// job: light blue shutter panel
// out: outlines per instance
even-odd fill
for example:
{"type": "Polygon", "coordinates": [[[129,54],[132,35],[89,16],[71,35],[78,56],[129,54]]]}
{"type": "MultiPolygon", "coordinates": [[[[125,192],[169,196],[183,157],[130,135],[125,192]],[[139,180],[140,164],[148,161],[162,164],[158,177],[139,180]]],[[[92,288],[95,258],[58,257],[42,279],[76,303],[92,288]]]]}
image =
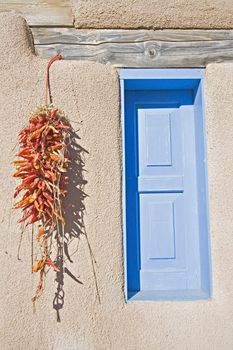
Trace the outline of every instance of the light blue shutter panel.
{"type": "Polygon", "coordinates": [[[140,218],[140,253],[141,257],[140,274],[140,284],[141,290],[173,290],[200,289],[198,254],[199,237],[198,233],[197,216],[196,183],[195,152],[194,115],[192,106],[182,106],[178,108],[138,109],[138,183],[140,218]]]}

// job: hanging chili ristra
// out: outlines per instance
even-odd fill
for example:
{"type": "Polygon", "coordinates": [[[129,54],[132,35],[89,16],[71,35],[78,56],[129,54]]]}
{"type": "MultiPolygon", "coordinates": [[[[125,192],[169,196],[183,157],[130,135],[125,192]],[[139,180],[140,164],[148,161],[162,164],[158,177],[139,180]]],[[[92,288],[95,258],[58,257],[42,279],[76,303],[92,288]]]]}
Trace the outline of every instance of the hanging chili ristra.
{"type": "Polygon", "coordinates": [[[48,103],[48,94],[51,102],[51,97],[49,94],[49,66],[56,60],[61,59],[61,55],[57,55],[49,61],[47,68],[45,105],[38,107],[30,116],[28,125],[19,133],[19,141],[20,149],[14,162],[16,170],[13,176],[21,179],[21,183],[17,187],[14,194],[14,199],[22,193],[21,198],[14,202],[14,208],[22,210],[22,216],[18,223],[24,223],[26,226],[36,224],[38,225],[38,232],[36,237],[36,241],[40,249],[40,257],[35,260],[32,267],[33,272],[39,272],[40,276],[36,292],[33,298],[33,302],[39,297],[43,289],[43,283],[47,268],[51,268],[58,273],[59,269],[52,260],[51,255],[52,253],[48,243],[48,238],[52,236],[53,232],[57,233],[59,229],[58,225],[64,225],[62,205],[62,199],[66,194],[67,177],[64,175],[67,171],[69,162],[67,148],[69,144],[69,139],[71,128],[69,123],[62,112],[48,103]]]}

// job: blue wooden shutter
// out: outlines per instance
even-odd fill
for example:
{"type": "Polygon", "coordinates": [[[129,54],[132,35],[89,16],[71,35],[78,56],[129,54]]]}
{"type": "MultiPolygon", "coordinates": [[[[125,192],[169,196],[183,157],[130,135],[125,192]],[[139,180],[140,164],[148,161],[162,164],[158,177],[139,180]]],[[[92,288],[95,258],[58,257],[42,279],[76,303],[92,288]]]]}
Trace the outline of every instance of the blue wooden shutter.
{"type": "MultiPolygon", "coordinates": [[[[168,299],[207,298],[209,293],[208,226],[200,224],[207,219],[207,210],[205,194],[205,166],[203,122],[200,106],[200,99],[201,93],[200,82],[197,79],[194,91],[190,90],[190,98],[183,103],[169,89],[164,96],[164,92],[143,90],[128,92],[125,113],[126,183],[126,210],[127,250],[128,298],[141,299],[168,299]]],[[[179,83],[179,95],[183,96],[185,90],[180,89],[179,83]]]]}

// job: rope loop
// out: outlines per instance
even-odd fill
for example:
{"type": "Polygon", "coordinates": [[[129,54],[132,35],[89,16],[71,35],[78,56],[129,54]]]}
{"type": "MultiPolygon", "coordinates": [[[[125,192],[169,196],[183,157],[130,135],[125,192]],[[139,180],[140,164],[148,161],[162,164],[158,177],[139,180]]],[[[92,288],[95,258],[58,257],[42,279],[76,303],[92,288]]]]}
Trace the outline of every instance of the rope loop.
{"type": "Polygon", "coordinates": [[[57,61],[62,59],[62,56],[59,54],[56,55],[50,59],[47,65],[46,74],[46,83],[45,100],[45,105],[47,106],[52,103],[52,99],[50,87],[49,72],[49,70],[53,62],[57,61]],[[49,100],[49,104],[48,102],[49,100]]]}

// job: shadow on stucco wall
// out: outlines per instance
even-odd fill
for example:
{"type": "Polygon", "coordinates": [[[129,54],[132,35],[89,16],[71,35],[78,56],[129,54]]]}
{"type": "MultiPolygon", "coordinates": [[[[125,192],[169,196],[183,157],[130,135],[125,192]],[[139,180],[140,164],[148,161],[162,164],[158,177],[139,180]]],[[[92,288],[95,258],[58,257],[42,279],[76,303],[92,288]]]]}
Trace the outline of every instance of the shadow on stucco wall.
{"type": "Polygon", "coordinates": [[[57,288],[53,302],[53,307],[56,311],[57,315],[57,322],[61,322],[60,311],[63,308],[65,299],[64,280],[64,276],[65,274],[71,278],[76,282],[80,284],[84,283],[68,269],[64,264],[67,260],[71,263],[73,263],[72,257],[77,253],[79,245],[80,236],[84,235],[88,244],[96,286],[97,284],[95,269],[95,259],[88,239],[84,221],[85,207],[84,201],[87,196],[84,190],[84,188],[87,183],[84,176],[85,168],[84,155],[89,152],[80,146],[78,142],[80,139],[76,131],[72,130],[70,137],[70,143],[68,147],[68,152],[70,161],[67,175],[68,181],[67,195],[64,200],[64,207],[65,225],[64,227],[60,226],[56,233],[55,239],[57,251],[56,260],[56,264],[60,271],[56,273],[56,278],[57,288]],[[70,252],[70,246],[73,241],[77,241],[76,247],[74,251],[70,252]]]}

